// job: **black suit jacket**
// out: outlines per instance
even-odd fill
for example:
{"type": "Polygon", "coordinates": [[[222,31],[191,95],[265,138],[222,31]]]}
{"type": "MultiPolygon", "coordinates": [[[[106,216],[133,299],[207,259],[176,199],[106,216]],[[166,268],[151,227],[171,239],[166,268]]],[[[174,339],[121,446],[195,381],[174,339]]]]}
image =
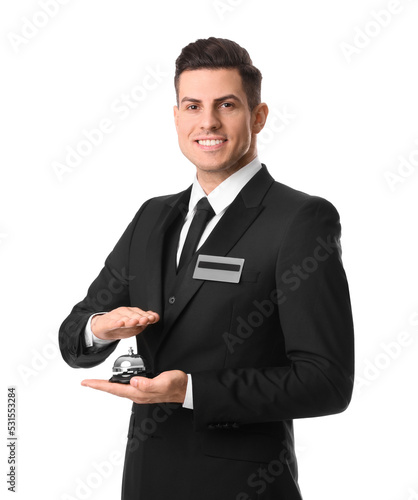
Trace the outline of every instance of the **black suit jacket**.
{"type": "Polygon", "coordinates": [[[161,499],[166,495],[173,499],[300,499],[293,439],[292,419],[327,415],[343,411],[350,401],[353,381],[353,327],[348,288],[341,260],[339,216],[335,208],[326,200],[294,190],[275,181],[264,166],[243,188],[175,284],[169,288],[164,279],[168,265],[174,264],[174,254],[168,258],[170,233],[173,238],[187,211],[191,188],[178,194],[150,199],[142,206],[107,259],[104,267],[89,289],[86,298],[76,306],[60,328],[60,346],[65,362],[74,367],[89,367],[97,365],[113,352],[117,342],[103,349],[85,347],[82,332],[91,313],[129,305],[158,312],[162,319],[137,336],[138,351],[151,363],[154,373],[176,368],[192,374],[194,411],[173,404],[159,405],[133,405],[123,483],[123,499],[161,499]],[[244,258],[245,262],[239,284],[192,279],[198,254],[244,258]]]}

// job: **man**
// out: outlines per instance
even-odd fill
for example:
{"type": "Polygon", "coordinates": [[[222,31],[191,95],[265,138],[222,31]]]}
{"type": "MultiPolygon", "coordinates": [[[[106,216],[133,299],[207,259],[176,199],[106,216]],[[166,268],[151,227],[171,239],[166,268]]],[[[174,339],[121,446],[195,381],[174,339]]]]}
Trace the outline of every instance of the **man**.
{"type": "Polygon", "coordinates": [[[332,414],[343,411],[350,402],[353,376],[353,329],[348,288],[340,257],[338,212],[328,201],[293,190],[275,181],[257,158],[256,138],[266,122],[269,108],[260,99],[261,77],[245,49],[230,40],[211,38],[186,45],[176,62],[175,84],[178,104],[173,109],[181,152],[197,167],[193,186],[178,194],[154,198],[144,203],[107,259],[104,267],[89,289],[86,298],[76,305],[60,329],[60,348],[65,361],[73,367],[90,367],[99,364],[113,352],[119,340],[135,336],[139,353],[146,359],[154,378],[134,377],[127,386],[100,380],[84,380],[84,385],[130,399],[134,402],[129,429],[122,490],[122,499],[247,500],[251,498],[301,500],[294,449],[292,419],[332,414]]]}

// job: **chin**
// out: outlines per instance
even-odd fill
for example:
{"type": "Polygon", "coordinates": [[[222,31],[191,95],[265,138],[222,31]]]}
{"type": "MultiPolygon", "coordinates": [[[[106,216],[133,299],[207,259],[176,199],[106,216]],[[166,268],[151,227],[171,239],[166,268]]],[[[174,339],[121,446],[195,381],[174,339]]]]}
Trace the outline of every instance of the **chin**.
{"type": "Polygon", "coordinates": [[[210,157],[204,158],[202,161],[202,158],[195,158],[196,161],[194,162],[197,167],[207,171],[214,170],[224,170],[228,168],[235,163],[231,159],[223,157],[224,158],[212,156],[214,157],[210,157]]]}
{"type": "Polygon", "coordinates": [[[225,170],[229,167],[228,166],[222,162],[221,163],[217,163],[205,164],[197,163],[195,164],[198,169],[207,172],[212,172],[225,170]]]}

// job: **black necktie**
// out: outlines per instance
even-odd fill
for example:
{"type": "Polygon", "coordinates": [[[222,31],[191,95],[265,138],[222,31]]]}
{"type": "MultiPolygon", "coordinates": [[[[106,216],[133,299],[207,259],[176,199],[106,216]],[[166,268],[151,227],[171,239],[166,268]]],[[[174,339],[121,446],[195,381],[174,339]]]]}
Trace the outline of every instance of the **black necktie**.
{"type": "Polygon", "coordinates": [[[191,259],[196,250],[196,248],[206,226],[209,221],[215,214],[206,196],[199,200],[196,206],[196,211],[189,229],[187,235],[182,251],[178,267],[179,270],[183,265],[188,263],[191,259]]]}

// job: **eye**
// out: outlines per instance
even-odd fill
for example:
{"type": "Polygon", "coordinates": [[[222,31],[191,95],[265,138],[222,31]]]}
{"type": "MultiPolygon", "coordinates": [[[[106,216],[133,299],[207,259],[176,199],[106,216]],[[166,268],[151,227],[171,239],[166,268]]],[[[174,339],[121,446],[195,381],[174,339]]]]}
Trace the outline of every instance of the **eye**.
{"type": "Polygon", "coordinates": [[[234,105],[233,103],[229,102],[225,102],[221,104],[220,107],[228,108],[232,108],[234,105]]]}
{"type": "Polygon", "coordinates": [[[187,105],[186,109],[195,110],[199,107],[198,106],[194,104],[192,104],[188,106],[187,105]]]}

